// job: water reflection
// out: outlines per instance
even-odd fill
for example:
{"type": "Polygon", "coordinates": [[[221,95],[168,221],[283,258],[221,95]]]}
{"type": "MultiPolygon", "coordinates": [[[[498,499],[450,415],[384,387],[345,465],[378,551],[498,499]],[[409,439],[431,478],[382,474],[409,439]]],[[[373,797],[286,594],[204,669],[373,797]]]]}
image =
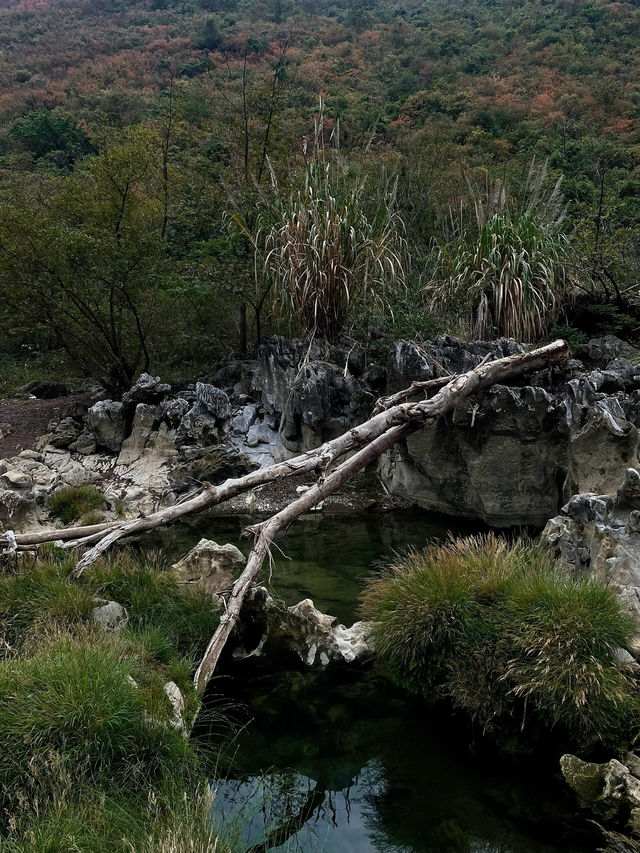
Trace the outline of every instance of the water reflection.
{"type": "MultiPolygon", "coordinates": [[[[277,536],[272,566],[263,570],[261,581],[268,583],[271,593],[289,605],[309,596],[319,609],[336,616],[347,625],[357,619],[357,605],[364,579],[395,551],[411,546],[423,547],[428,540],[442,540],[451,532],[461,535],[476,531],[478,526],[462,520],[455,522],[417,510],[385,512],[367,511],[355,517],[333,518],[314,513],[301,519],[277,536]]],[[[221,544],[231,542],[247,554],[252,541],[240,538],[242,527],[255,522],[255,518],[229,518],[209,514],[169,528],[161,528],[139,540],[144,547],[161,547],[171,560],[180,558],[202,537],[213,539],[221,544]]]]}
{"type": "MultiPolygon", "coordinates": [[[[561,782],[554,780],[559,755],[548,755],[543,761],[509,764],[470,753],[471,734],[462,721],[453,721],[394,689],[380,673],[344,669],[319,675],[301,671],[276,671],[273,662],[252,659],[243,663],[216,687],[235,708],[244,708],[243,729],[219,768],[213,818],[235,850],[264,853],[268,850],[307,853],[586,853],[594,852],[599,844],[591,837],[577,837],[573,803],[561,782]]],[[[293,525],[277,542],[287,558],[274,552],[275,565],[269,581],[271,592],[290,604],[311,596],[319,608],[350,624],[357,615],[357,603],[364,578],[395,550],[445,537],[452,526],[424,512],[364,513],[356,518],[309,518],[293,525]]],[[[236,543],[246,552],[250,543],[238,540],[243,520],[206,517],[168,531],[154,531],[153,548],[161,544],[177,559],[201,537],[236,543]]],[[[470,528],[457,526],[454,533],[470,532],[470,528]]]]}
{"type": "Polygon", "coordinates": [[[216,784],[218,791],[213,818],[237,843],[237,849],[260,853],[268,850],[307,853],[504,853],[585,853],[598,847],[590,838],[576,836],[572,803],[562,785],[553,778],[556,756],[542,762],[505,763],[492,756],[473,755],[469,750],[470,732],[463,724],[406,697],[373,670],[354,680],[353,674],[313,676],[307,673],[279,673],[253,669],[235,675],[225,694],[245,704],[251,722],[239,737],[233,754],[216,784]]]}

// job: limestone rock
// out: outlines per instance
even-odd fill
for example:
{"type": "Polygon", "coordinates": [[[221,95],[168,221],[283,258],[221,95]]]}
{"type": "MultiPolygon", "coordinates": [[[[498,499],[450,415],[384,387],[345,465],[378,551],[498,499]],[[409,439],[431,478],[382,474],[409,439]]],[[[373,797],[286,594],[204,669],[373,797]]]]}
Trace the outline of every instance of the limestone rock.
{"type": "Polygon", "coordinates": [[[127,409],[134,408],[138,403],[157,404],[171,392],[171,385],[161,382],[160,377],[153,377],[148,374],[143,372],[136,381],[129,391],[125,392],[122,397],[123,406],[127,409]]]}
{"type": "Polygon", "coordinates": [[[76,421],[71,417],[66,417],[57,422],[48,426],[51,433],[48,443],[57,448],[67,448],[77,440],[82,430],[82,425],[76,421]]]}
{"type": "Polygon", "coordinates": [[[560,760],[561,770],[566,781],[577,795],[581,807],[590,809],[603,818],[609,820],[628,820],[631,811],[640,807],[640,780],[633,775],[629,768],[616,759],[611,759],[608,763],[598,764],[584,761],[573,755],[565,754],[560,760]]]}
{"type": "Polygon", "coordinates": [[[172,570],[179,583],[193,585],[214,597],[230,589],[245,563],[245,558],[238,548],[231,544],[220,545],[214,541],[203,538],[185,557],[172,566],[172,570]]]}
{"type": "Polygon", "coordinates": [[[306,665],[324,667],[332,663],[350,663],[368,658],[373,652],[368,626],[362,622],[357,622],[349,628],[340,624],[338,619],[317,610],[311,599],[306,599],[288,608],[282,622],[282,630],[287,638],[289,644],[306,665]]]}
{"type": "Polygon", "coordinates": [[[185,704],[183,695],[176,683],[172,681],[168,681],[163,688],[166,695],[171,705],[173,714],[171,724],[179,732],[186,734],[186,727],[184,717],[185,704]]]}
{"type": "Polygon", "coordinates": [[[257,417],[258,405],[254,403],[246,405],[235,414],[231,422],[231,430],[236,433],[241,434],[246,434],[254,423],[257,417]]]}
{"type": "Polygon", "coordinates": [[[124,628],[128,622],[128,615],[126,609],[120,604],[114,601],[101,601],[92,611],[92,617],[94,622],[102,629],[106,631],[118,632],[124,628]]]}
{"type": "Polygon", "coordinates": [[[590,340],[579,348],[578,355],[593,363],[600,365],[604,367],[614,360],[620,358],[628,359],[634,356],[636,352],[633,346],[613,335],[609,335],[599,338],[595,338],[590,340]]]}
{"type": "Polygon", "coordinates": [[[88,410],[86,425],[95,438],[96,444],[115,453],[119,452],[125,437],[125,428],[122,403],[109,400],[104,400],[96,403],[88,410]]]}
{"type": "Polygon", "coordinates": [[[211,415],[219,421],[223,421],[231,418],[232,410],[229,398],[225,391],[207,383],[198,382],[196,385],[196,395],[198,402],[205,406],[211,415]]]}
{"type": "Polygon", "coordinates": [[[638,489],[640,478],[636,469],[629,469],[622,473],[622,483],[613,494],[605,495],[584,494],[575,496],[562,507],[560,514],[550,519],[542,533],[542,539],[549,544],[560,563],[567,571],[593,575],[611,584],[617,592],[621,602],[638,622],[640,634],[640,514],[638,508],[638,489]]]}
{"type": "Polygon", "coordinates": [[[160,417],[172,427],[176,428],[184,416],[188,411],[190,407],[190,403],[185,398],[177,398],[170,400],[165,400],[160,405],[160,417]]]}
{"type": "MultiPolygon", "coordinates": [[[[440,420],[429,430],[416,431],[382,458],[379,467],[381,477],[391,494],[422,507],[450,514],[479,518],[495,526],[533,525],[541,527],[575,493],[610,494],[618,486],[621,467],[636,467],[638,463],[640,400],[635,374],[626,369],[614,370],[608,382],[585,373],[578,361],[548,373],[526,377],[531,384],[518,387],[494,386],[476,398],[462,402],[450,417],[440,420]]],[[[435,373],[458,373],[476,366],[485,356],[500,357],[522,350],[514,341],[462,343],[446,336],[420,347],[403,341],[395,345],[389,361],[390,392],[409,385],[415,379],[427,378],[435,373]]]]}
{"type": "Polygon", "coordinates": [[[338,435],[365,417],[373,402],[373,397],[349,371],[327,360],[331,354],[321,343],[272,337],[265,340],[258,350],[258,367],[253,378],[252,390],[260,395],[266,414],[274,415],[278,423],[282,422],[282,435],[285,447],[292,452],[313,448],[338,435]]]}

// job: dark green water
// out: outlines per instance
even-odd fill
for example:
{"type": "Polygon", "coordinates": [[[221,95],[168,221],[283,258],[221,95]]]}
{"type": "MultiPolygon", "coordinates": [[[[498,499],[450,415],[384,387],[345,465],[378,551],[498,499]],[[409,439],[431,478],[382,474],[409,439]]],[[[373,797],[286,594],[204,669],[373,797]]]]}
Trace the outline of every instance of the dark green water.
{"type": "MultiPolygon", "coordinates": [[[[253,658],[218,680],[214,687],[222,702],[232,703],[240,732],[220,762],[213,817],[222,834],[239,851],[297,851],[307,853],[594,853],[599,841],[587,833],[587,821],[576,816],[572,799],[557,775],[557,753],[508,761],[500,759],[462,719],[452,719],[445,709],[432,710],[392,686],[379,671],[347,668],[322,674],[273,670],[273,664],[253,658]]],[[[354,619],[363,579],[396,550],[446,536],[450,527],[428,515],[413,512],[331,519],[313,516],[296,524],[277,541],[282,553],[275,550],[269,588],[288,604],[310,596],[320,609],[339,616],[347,625],[354,619]]],[[[241,520],[203,519],[158,543],[179,557],[202,536],[250,547],[237,541],[241,520]]]]}
{"type": "MultiPolygon", "coordinates": [[[[439,517],[413,510],[383,513],[366,511],[356,517],[323,517],[321,513],[305,516],[276,538],[276,546],[272,549],[273,565],[265,570],[263,579],[273,595],[290,605],[310,596],[320,610],[339,617],[347,626],[357,619],[357,605],[364,578],[396,551],[412,546],[423,546],[428,540],[442,540],[451,531],[459,535],[479,530],[471,524],[452,526],[439,517]]],[[[181,557],[202,537],[213,539],[219,543],[233,542],[246,554],[250,550],[251,540],[239,539],[243,526],[256,522],[255,518],[232,518],[205,516],[186,524],[154,532],[152,544],[168,552],[172,559],[181,557]]]]}

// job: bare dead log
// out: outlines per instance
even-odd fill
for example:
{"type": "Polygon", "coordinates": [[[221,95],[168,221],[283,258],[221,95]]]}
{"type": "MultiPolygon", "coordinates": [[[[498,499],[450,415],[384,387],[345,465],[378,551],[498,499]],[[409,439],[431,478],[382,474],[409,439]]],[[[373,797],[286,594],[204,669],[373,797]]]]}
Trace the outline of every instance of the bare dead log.
{"type": "MultiPolygon", "coordinates": [[[[195,676],[198,692],[203,692],[216,667],[223,649],[239,617],[244,599],[257,577],[275,535],[340,487],[359,471],[389,449],[409,430],[431,423],[453,409],[459,402],[475,392],[507,377],[513,378],[529,370],[547,366],[568,356],[568,348],[562,340],[531,353],[521,354],[478,366],[473,370],[454,378],[432,398],[412,404],[403,403],[393,407],[383,414],[392,416],[388,429],[377,435],[372,435],[364,447],[338,466],[334,471],[285,508],[266,521],[249,529],[257,538],[243,571],[233,586],[226,609],[210,642],[195,676]]],[[[357,429],[368,429],[381,415],[377,415],[357,429]]]]}
{"type": "MultiPolygon", "coordinates": [[[[528,372],[545,368],[568,358],[569,352],[565,342],[560,340],[532,352],[518,354],[480,365],[467,373],[456,377],[430,380],[426,383],[414,383],[406,391],[379,401],[376,412],[369,420],[321,446],[291,459],[237,478],[229,479],[217,486],[206,483],[186,500],[146,516],[131,520],[15,536],[18,546],[39,544],[50,541],[63,540],[69,549],[93,545],[79,561],[74,574],[78,576],[101,555],[121,539],[172,523],[188,515],[199,513],[242,493],[280,478],[303,473],[323,474],[338,460],[375,440],[397,425],[410,423],[422,424],[449,411],[461,400],[473,393],[501,381],[516,378],[528,372]],[[405,401],[418,392],[436,388],[440,389],[433,398],[412,403],[405,401]],[[447,385],[439,386],[448,379],[447,385]]],[[[7,539],[0,536],[0,544],[7,539]]]]}

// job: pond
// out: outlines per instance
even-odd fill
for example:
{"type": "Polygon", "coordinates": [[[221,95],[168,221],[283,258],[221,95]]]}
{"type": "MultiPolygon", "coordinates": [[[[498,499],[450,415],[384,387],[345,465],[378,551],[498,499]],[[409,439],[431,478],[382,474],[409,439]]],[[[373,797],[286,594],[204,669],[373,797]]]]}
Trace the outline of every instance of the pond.
{"type": "MultiPolygon", "coordinates": [[[[324,673],[274,670],[272,663],[252,658],[215,682],[216,701],[232,704],[239,732],[219,760],[212,819],[236,851],[320,853],[567,853],[592,853],[599,845],[584,819],[577,817],[572,797],[558,776],[558,752],[509,760],[498,756],[466,722],[441,707],[434,709],[396,689],[375,666],[367,670],[346,668],[324,673]]],[[[447,536],[452,525],[427,513],[413,512],[365,513],[355,518],[305,517],[279,538],[271,572],[270,591],[289,605],[310,596],[321,610],[336,615],[347,625],[357,618],[357,604],[363,580],[397,550],[447,536]]],[[[173,529],[167,543],[177,558],[203,536],[249,548],[238,540],[239,519],[200,518],[188,528],[173,529]]],[[[472,527],[455,527],[454,533],[472,532],[472,527]]]]}

